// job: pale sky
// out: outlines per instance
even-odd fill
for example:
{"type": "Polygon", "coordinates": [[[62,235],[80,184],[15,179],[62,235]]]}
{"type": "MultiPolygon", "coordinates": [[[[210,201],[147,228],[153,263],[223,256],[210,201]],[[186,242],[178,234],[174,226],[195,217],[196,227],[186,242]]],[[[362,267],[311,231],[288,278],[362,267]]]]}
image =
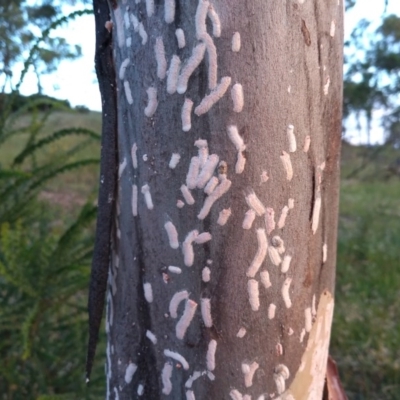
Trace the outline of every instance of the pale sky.
{"type": "MultiPolygon", "coordinates": [[[[100,96],[94,69],[94,44],[95,36],[94,20],[92,15],[85,15],[70,23],[66,26],[57,30],[57,35],[64,36],[71,45],[79,44],[82,48],[83,56],[78,60],[61,62],[57,71],[50,75],[42,76],[42,85],[45,94],[58,98],[70,100],[71,106],[84,105],[93,110],[101,110],[100,96]]],[[[345,14],[345,34],[347,38],[359,20],[363,18],[375,20],[383,14],[384,0],[357,0],[356,6],[345,14]]],[[[21,88],[23,94],[28,95],[37,92],[36,79],[33,73],[28,73],[21,88]]],[[[400,0],[391,0],[389,3],[388,12],[400,15],[400,0]]],[[[379,123],[374,123],[372,138],[373,142],[381,141],[382,135],[379,123]]],[[[365,141],[359,137],[359,133],[355,132],[352,142],[365,141]]],[[[13,70],[17,77],[22,66],[13,70]]],[[[73,10],[66,7],[67,12],[73,10]]]]}

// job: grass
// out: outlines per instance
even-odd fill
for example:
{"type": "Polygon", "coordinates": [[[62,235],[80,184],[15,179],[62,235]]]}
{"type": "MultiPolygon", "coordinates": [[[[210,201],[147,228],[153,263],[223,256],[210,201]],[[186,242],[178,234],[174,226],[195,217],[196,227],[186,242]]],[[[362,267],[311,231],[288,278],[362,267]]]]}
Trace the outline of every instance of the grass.
{"type": "MultiPolygon", "coordinates": [[[[75,170],[64,173],[57,178],[49,181],[40,194],[39,198],[50,202],[58,207],[56,211],[59,216],[71,220],[75,217],[80,207],[89,197],[95,200],[98,186],[98,166],[91,165],[80,168],[78,174],[75,170]]],[[[100,152],[100,143],[78,135],[70,135],[43,147],[35,155],[35,159],[25,161],[39,163],[50,162],[53,158],[76,149],[69,161],[77,161],[83,158],[99,158],[100,152]]],[[[58,130],[75,127],[90,129],[97,133],[101,133],[101,114],[97,112],[82,113],[72,110],[70,112],[58,111],[51,113],[38,134],[36,141],[46,137],[58,130]]],[[[0,145],[0,162],[2,166],[7,167],[11,166],[15,158],[24,148],[29,138],[28,133],[18,133],[0,145]]],[[[25,126],[39,125],[42,114],[35,116],[27,114],[20,117],[15,123],[14,128],[21,128],[25,126]]]]}
{"type": "MultiPolygon", "coordinates": [[[[375,399],[385,400],[398,399],[400,391],[400,331],[399,327],[400,301],[400,178],[381,179],[387,175],[386,164],[382,162],[373,161],[356,179],[347,180],[342,178],[338,247],[336,302],[331,348],[331,352],[338,363],[342,379],[349,398],[354,400],[375,399]]],[[[346,148],[342,163],[342,171],[350,172],[360,165],[360,154],[371,153],[370,149],[355,148],[351,158],[351,148],[346,148]]],[[[389,149],[385,158],[385,150],[379,154],[384,161],[398,155],[393,149],[389,149]]]]}

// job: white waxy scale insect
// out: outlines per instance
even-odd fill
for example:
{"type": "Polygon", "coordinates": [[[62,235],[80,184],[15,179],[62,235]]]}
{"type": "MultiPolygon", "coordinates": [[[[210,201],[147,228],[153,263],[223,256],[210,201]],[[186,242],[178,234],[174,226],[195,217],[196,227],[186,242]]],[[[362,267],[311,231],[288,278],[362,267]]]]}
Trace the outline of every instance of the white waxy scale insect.
{"type": "Polygon", "coordinates": [[[185,308],[183,314],[178,322],[176,326],[176,336],[177,338],[182,340],[183,339],[190,324],[195,314],[197,307],[197,303],[190,299],[186,300],[185,308]]]}
{"type": "Polygon", "coordinates": [[[170,301],[169,307],[169,311],[170,315],[174,319],[178,317],[178,308],[181,302],[187,300],[189,297],[189,293],[185,290],[184,290],[174,294],[170,301]]]}
{"type": "Polygon", "coordinates": [[[212,327],[213,323],[211,312],[211,300],[208,298],[202,298],[201,301],[201,312],[203,320],[205,326],[209,328],[212,327]]]}
{"type": "Polygon", "coordinates": [[[197,178],[196,184],[197,188],[202,189],[204,188],[213,175],[216,168],[219,162],[219,157],[215,154],[211,154],[208,158],[201,170],[197,178]]]}
{"type": "Polygon", "coordinates": [[[258,247],[257,252],[247,271],[246,275],[249,277],[253,278],[256,274],[261,266],[262,262],[263,263],[267,253],[268,247],[268,243],[266,235],[265,229],[257,229],[256,233],[257,235],[257,239],[258,247]]]}
{"type": "Polygon", "coordinates": [[[158,105],[157,94],[157,89],[153,87],[149,87],[146,91],[148,95],[148,103],[144,110],[145,115],[148,117],[152,117],[155,113],[157,109],[158,105]]]}
{"type": "Polygon", "coordinates": [[[195,201],[190,191],[186,185],[182,185],[180,189],[182,194],[184,198],[184,199],[188,205],[192,205],[196,202],[195,201]]]}
{"type": "Polygon", "coordinates": [[[142,22],[140,22],[138,28],[139,35],[141,36],[142,41],[142,45],[145,45],[147,43],[148,39],[148,35],[146,31],[142,22]]]}
{"type": "Polygon", "coordinates": [[[257,215],[260,216],[264,215],[266,211],[265,207],[261,201],[257,196],[253,190],[249,190],[249,192],[245,197],[246,202],[250,208],[254,210],[257,215]]]}
{"type": "Polygon", "coordinates": [[[197,38],[205,43],[207,52],[208,60],[208,88],[213,91],[217,85],[218,71],[217,58],[217,50],[215,45],[211,37],[208,33],[204,33],[197,38]]]}
{"type": "Polygon", "coordinates": [[[185,98],[184,103],[182,107],[181,117],[182,125],[182,129],[185,133],[186,132],[190,131],[191,127],[191,114],[193,106],[193,102],[190,98],[185,98]]]}
{"type": "Polygon", "coordinates": [[[268,312],[268,318],[271,319],[275,318],[276,309],[276,305],[272,303],[269,305],[268,312]]]}
{"type": "Polygon", "coordinates": [[[151,194],[150,192],[150,188],[148,184],[146,184],[142,186],[141,191],[144,196],[147,208],[151,211],[154,207],[151,194]]]}
{"type": "Polygon", "coordinates": [[[154,1],[155,0],[146,0],[146,8],[147,16],[151,18],[154,13],[155,8],[154,1]]]}
{"type": "Polygon", "coordinates": [[[330,36],[333,37],[335,36],[336,23],[335,20],[333,20],[331,21],[330,30],[330,36]]]}
{"type": "Polygon", "coordinates": [[[169,164],[169,168],[171,169],[175,169],[181,158],[181,157],[179,153],[173,153],[170,160],[169,164]]]}
{"type": "Polygon", "coordinates": [[[232,37],[232,41],[231,45],[233,53],[234,52],[239,52],[241,48],[241,36],[239,32],[235,32],[232,37]]]}
{"type": "Polygon", "coordinates": [[[206,218],[210,211],[214,203],[227,192],[229,191],[232,182],[228,179],[224,178],[214,190],[205,200],[203,206],[198,215],[198,219],[202,220],[206,218]]]}
{"type": "Polygon", "coordinates": [[[248,282],[248,290],[249,300],[251,307],[253,311],[258,311],[259,307],[260,307],[259,294],[259,286],[258,282],[254,279],[249,279],[248,282]]]}
{"type": "Polygon", "coordinates": [[[138,188],[136,184],[132,185],[132,200],[131,202],[132,214],[134,217],[138,215],[138,188]]]}
{"type": "Polygon", "coordinates": [[[194,392],[191,390],[187,390],[186,393],[186,400],[196,400],[195,397],[194,392]]]}
{"type": "Polygon", "coordinates": [[[128,384],[132,381],[133,377],[133,376],[137,370],[137,365],[133,363],[130,362],[127,367],[125,371],[125,382],[128,384]]]}
{"type": "Polygon", "coordinates": [[[278,250],[274,247],[273,246],[269,246],[268,249],[268,254],[270,259],[273,264],[273,265],[278,266],[281,264],[282,260],[278,250]]]}
{"type": "Polygon", "coordinates": [[[253,383],[253,378],[256,371],[259,367],[258,363],[254,361],[252,364],[242,363],[241,368],[242,368],[242,372],[244,375],[245,387],[251,387],[253,383]]]}
{"type": "Polygon", "coordinates": [[[241,327],[236,335],[238,338],[242,338],[246,335],[247,331],[244,327],[241,327]]]}
{"type": "Polygon", "coordinates": [[[211,275],[211,271],[209,267],[204,267],[202,270],[202,278],[203,282],[209,282],[210,280],[211,275]]]}
{"type": "Polygon", "coordinates": [[[296,138],[294,132],[294,127],[291,123],[287,128],[287,136],[289,144],[289,152],[295,152],[297,149],[296,138]]]}
{"type": "Polygon", "coordinates": [[[273,230],[274,230],[276,226],[275,217],[275,212],[273,208],[269,207],[266,209],[265,222],[267,233],[269,236],[273,230]]]}
{"type": "Polygon", "coordinates": [[[162,36],[160,36],[156,39],[156,43],[154,46],[154,50],[156,58],[157,66],[157,76],[160,80],[164,79],[167,73],[167,60],[165,57],[165,51],[164,42],[162,36]]]}
{"type": "Polygon", "coordinates": [[[322,258],[322,262],[325,263],[327,261],[328,253],[328,248],[327,243],[324,243],[323,247],[322,248],[322,254],[323,254],[322,258]]]}
{"type": "Polygon", "coordinates": [[[260,276],[262,285],[267,289],[272,286],[272,284],[270,280],[269,272],[265,270],[260,272],[260,276]]]}
{"type": "Polygon", "coordinates": [[[167,24],[170,24],[174,22],[175,18],[175,13],[176,5],[175,0],[165,0],[164,9],[164,19],[167,24]]]}
{"type": "Polygon", "coordinates": [[[311,229],[312,227],[312,233],[315,234],[318,228],[319,224],[322,200],[321,197],[321,192],[319,187],[318,187],[315,194],[314,199],[314,203],[312,217],[312,224],[311,229]]]}
{"type": "Polygon", "coordinates": [[[146,332],[146,336],[153,344],[157,344],[157,339],[155,335],[151,331],[147,330],[146,332]]]}
{"type": "Polygon", "coordinates": [[[277,227],[279,228],[277,229],[282,229],[285,225],[286,219],[289,211],[289,207],[288,206],[284,206],[281,212],[280,218],[279,218],[277,227]]]}
{"type": "Polygon", "coordinates": [[[210,19],[212,23],[213,29],[213,36],[217,38],[219,38],[221,35],[221,23],[218,15],[212,4],[210,4],[208,8],[208,14],[207,14],[210,19]]]}
{"type": "Polygon", "coordinates": [[[201,35],[207,32],[206,24],[206,20],[207,14],[210,4],[208,0],[199,0],[195,16],[195,21],[196,35],[198,39],[200,35],[201,35]]]}
{"type": "Polygon", "coordinates": [[[292,261],[292,256],[287,254],[287,255],[284,256],[283,259],[281,266],[281,272],[283,273],[287,273],[290,267],[291,259],[292,261]]]}
{"type": "Polygon", "coordinates": [[[182,250],[184,257],[184,262],[185,266],[191,267],[193,265],[194,261],[194,254],[193,243],[199,234],[197,230],[193,230],[186,236],[185,240],[182,245],[182,250]]]}
{"type": "Polygon", "coordinates": [[[286,173],[286,177],[288,181],[291,181],[293,177],[293,169],[291,161],[290,156],[287,152],[283,151],[282,150],[282,154],[280,157],[281,160],[286,173]]]}
{"type": "Polygon", "coordinates": [[[172,364],[167,362],[168,363],[165,363],[161,374],[161,378],[163,385],[162,393],[166,395],[170,394],[172,390],[172,384],[171,379],[173,370],[173,366],[172,364]]]}
{"type": "Polygon", "coordinates": [[[176,92],[177,88],[179,73],[181,64],[181,60],[180,59],[177,55],[173,55],[170,63],[170,67],[167,73],[167,93],[172,94],[176,92]]]}
{"type": "Polygon", "coordinates": [[[195,189],[197,184],[198,176],[199,178],[200,166],[200,158],[197,156],[191,158],[191,161],[189,165],[189,169],[186,178],[186,186],[190,189],[195,189]]]}
{"type": "Polygon", "coordinates": [[[127,160],[125,157],[124,160],[120,163],[118,171],[118,179],[121,179],[121,177],[126,168],[127,164],[127,160]]]}
{"type": "Polygon", "coordinates": [[[224,226],[227,222],[232,213],[230,208],[226,209],[224,209],[219,212],[218,221],[217,219],[217,224],[221,226],[224,226]]]}
{"type": "Polygon", "coordinates": [[[144,294],[145,298],[148,303],[152,303],[153,301],[153,294],[152,287],[151,283],[145,283],[143,284],[144,294]]]}
{"type": "Polygon", "coordinates": [[[168,266],[168,268],[169,272],[177,274],[181,274],[182,273],[182,269],[176,266],[168,266]]]}
{"type": "Polygon", "coordinates": [[[180,49],[184,48],[186,44],[185,36],[184,32],[181,28],[177,28],[179,29],[176,29],[175,33],[177,40],[179,50],[180,49]]]}
{"type": "Polygon", "coordinates": [[[193,48],[192,54],[188,61],[183,65],[181,72],[178,78],[177,91],[180,95],[186,92],[189,79],[192,74],[199,65],[203,59],[205,54],[206,46],[205,44],[201,42],[193,48]]]}
{"type": "Polygon", "coordinates": [[[215,368],[215,355],[217,347],[217,343],[216,340],[212,339],[209,343],[206,358],[207,364],[207,368],[209,371],[213,371],[215,368]]]}
{"type": "Polygon", "coordinates": [[[243,110],[244,105],[244,101],[243,88],[241,84],[237,83],[235,84],[234,84],[231,90],[231,95],[233,103],[233,111],[239,113],[243,110]]]}
{"type": "Polygon", "coordinates": [[[198,117],[208,112],[215,103],[216,103],[223,97],[231,83],[231,77],[223,77],[220,82],[216,87],[210,94],[204,97],[200,104],[196,107],[194,112],[198,117]]]}
{"type": "Polygon", "coordinates": [[[209,195],[211,194],[218,185],[219,181],[217,177],[213,176],[208,182],[205,187],[204,190],[205,193],[209,195]]]}
{"type": "Polygon", "coordinates": [[[138,167],[137,150],[138,148],[136,143],[135,142],[132,146],[131,150],[132,164],[134,169],[137,169],[138,167]]]}
{"type": "Polygon", "coordinates": [[[130,15],[130,19],[133,26],[135,32],[138,32],[139,30],[139,26],[140,24],[138,19],[135,15],[131,13],[130,15]]]}
{"type": "Polygon", "coordinates": [[[311,139],[310,135],[307,135],[305,138],[303,149],[303,152],[307,153],[308,152],[310,147],[311,139]]]}
{"type": "Polygon", "coordinates": [[[292,278],[287,277],[284,282],[281,291],[282,295],[286,308],[290,308],[292,307],[292,303],[291,301],[289,292],[292,280],[292,278]]]}
{"type": "Polygon", "coordinates": [[[125,72],[130,62],[129,58],[127,58],[121,63],[119,71],[119,76],[120,80],[124,80],[125,74],[125,72]]]}
{"type": "Polygon", "coordinates": [[[195,381],[202,376],[202,373],[199,371],[194,371],[194,372],[185,383],[185,387],[187,388],[191,388],[193,384],[194,380],[195,381]]]}
{"type": "Polygon", "coordinates": [[[245,217],[242,224],[242,228],[247,230],[251,229],[251,228],[256,216],[256,213],[252,208],[245,213],[245,217]]]}
{"type": "Polygon", "coordinates": [[[212,235],[208,232],[204,232],[202,233],[197,235],[194,240],[196,244],[203,244],[211,240],[212,239],[212,235]]]}
{"type": "Polygon", "coordinates": [[[243,400],[243,396],[238,390],[234,389],[232,389],[229,394],[232,400],[243,400]]]}
{"type": "Polygon", "coordinates": [[[330,78],[331,77],[327,76],[323,89],[324,94],[325,96],[328,95],[329,91],[330,82],[330,78]]]}
{"type": "Polygon", "coordinates": [[[171,221],[167,221],[164,225],[164,227],[167,233],[169,241],[169,244],[171,248],[176,249],[179,247],[178,234],[177,230],[175,226],[171,221]]]}
{"type": "Polygon", "coordinates": [[[124,47],[125,43],[124,21],[121,8],[116,8],[114,11],[115,20],[115,24],[117,29],[117,37],[118,45],[120,48],[124,47]]]}

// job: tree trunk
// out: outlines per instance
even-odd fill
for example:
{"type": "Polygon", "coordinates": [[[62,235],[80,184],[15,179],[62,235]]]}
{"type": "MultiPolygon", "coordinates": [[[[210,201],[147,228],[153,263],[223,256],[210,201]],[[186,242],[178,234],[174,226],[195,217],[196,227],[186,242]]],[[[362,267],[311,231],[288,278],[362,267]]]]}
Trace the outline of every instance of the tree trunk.
{"type": "MultiPolygon", "coordinates": [[[[340,0],[212,0],[146,0],[111,1],[110,13],[113,24],[113,52],[118,119],[118,187],[107,300],[107,398],[114,399],[322,399],[333,309],[341,131],[342,84],[343,6],[340,0]]],[[[97,15],[98,29],[106,29],[101,19],[97,15]]]]}

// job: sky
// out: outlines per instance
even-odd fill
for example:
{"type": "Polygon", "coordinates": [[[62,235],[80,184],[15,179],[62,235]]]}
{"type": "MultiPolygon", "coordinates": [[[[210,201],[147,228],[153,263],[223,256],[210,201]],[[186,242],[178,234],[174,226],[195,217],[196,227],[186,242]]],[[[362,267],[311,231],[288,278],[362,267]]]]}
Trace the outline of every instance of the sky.
{"type": "MultiPolygon", "coordinates": [[[[82,48],[82,57],[73,61],[62,61],[56,72],[42,77],[43,93],[57,98],[69,100],[71,106],[83,105],[92,110],[101,111],[100,95],[94,68],[94,47],[95,35],[94,20],[92,15],[85,15],[54,32],[54,35],[64,36],[71,45],[79,44],[82,48]]],[[[354,8],[347,12],[345,16],[345,35],[347,39],[359,20],[363,18],[379,21],[378,18],[383,14],[384,0],[358,0],[354,8]]],[[[37,92],[37,81],[34,73],[28,73],[21,87],[22,94],[28,95],[37,92]]],[[[349,120],[347,132],[348,138],[354,144],[366,142],[366,137],[362,137],[355,129],[356,124],[355,120],[349,120]]],[[[379,121],[375,117],[371,134],[371,143],[378,143],[383,141],[382,130],[379,125],[379,121]]],[[[400,0],[390,0],[388,7],[388,12],[400,15],[400,0]]],[[[15,72],[22,69],[22,64],[15,67],[15,72]]],[[[73,10],[66,7],[66,12],[73,10]]],[[[379,116],[379,109],[375,113],[379,116]]]]}

